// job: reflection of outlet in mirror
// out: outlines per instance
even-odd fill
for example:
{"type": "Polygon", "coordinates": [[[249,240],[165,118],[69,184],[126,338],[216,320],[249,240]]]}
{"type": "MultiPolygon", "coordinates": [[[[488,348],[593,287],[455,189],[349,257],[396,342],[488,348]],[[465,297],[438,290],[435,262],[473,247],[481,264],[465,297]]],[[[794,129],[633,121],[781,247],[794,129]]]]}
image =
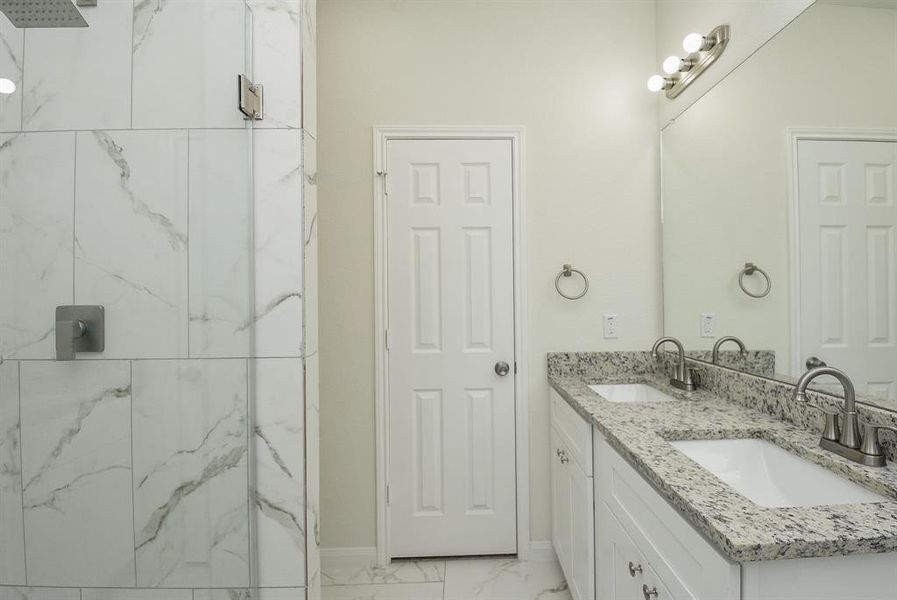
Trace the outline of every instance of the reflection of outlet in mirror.
{"type": "Polygon", "coordinates": [[[701,313],[700,325],[701,337],[706,338],[714,338],[715,314],[711,313],[701,313]]]}
{"type": "Polygon", "coordinates": [[[604,339],[614,339],[618,338],[617,329],[617,314],[604,314],[604,339]]]}

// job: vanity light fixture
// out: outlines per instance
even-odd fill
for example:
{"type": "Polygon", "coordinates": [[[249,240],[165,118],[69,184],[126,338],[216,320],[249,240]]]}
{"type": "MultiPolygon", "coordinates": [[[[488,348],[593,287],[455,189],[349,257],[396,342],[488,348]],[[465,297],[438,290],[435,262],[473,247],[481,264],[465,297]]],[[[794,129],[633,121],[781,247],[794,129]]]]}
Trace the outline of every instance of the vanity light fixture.
{"type": "Polygon", "coordinates": [[[0,94],[8,95],[14,93],[16,90],[16,84],[12,80],[4,78],[0,78],[0,94]]]}
{"type": "Polygon", "coordinates": [[[720,25],[705,36],[698,33],[692,33],[686,36],[683,42],[683,49],[689,54],[685,57],[671,56],[663,61],[663,70],[669,77],[655,75],[648,80],[648,89],[655,92],[665,91],[666,98],[673,99],[679,95],[722,54],[730,38],[730,29],[728,25],[720,25]]]}
{"type": "Polygon", "coordinates": [[[673,80],[659,75],[653,75],[648,79],[647,84],[648,89],[653,92],[657,92],[668,89],[673,85],[673,80]]]}

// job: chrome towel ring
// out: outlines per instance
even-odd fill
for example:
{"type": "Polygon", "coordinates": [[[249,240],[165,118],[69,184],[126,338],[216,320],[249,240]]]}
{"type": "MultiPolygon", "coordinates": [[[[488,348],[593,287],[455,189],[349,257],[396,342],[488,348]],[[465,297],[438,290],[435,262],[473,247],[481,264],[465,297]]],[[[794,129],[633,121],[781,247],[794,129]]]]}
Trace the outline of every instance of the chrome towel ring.
{"type": "Polygon", "coordinates": [[[555,286],[558,293],[564,298],[570,300],[577,300],[585,296],[589,289],[589,280],[583,272],[573,268],[571,264],[564,264],[562,270],[558,274],[555,280],[555,286]],[[582,279],[584,284],[581,292],[577,295],[568,295],[563,292],[560,287],[560,281],[561,277],[571,277],[574,273],[578,274],[582,279]]]}
{"type": "Polygon", "coordinates": [[[765,297],[770,293],[772,285],[770,276],[762,269],[758,267],[753,263],[747,262],[745,265],[739,276],[739,285],[742,291],[747,295],[753,298],[761,298],[765,297]],[[753,276],[756,272],[763,276],[766,282],[765,290],[759,293],[754,293],[748,290],[744,284],[744,278],[747,276],[753,276]]]}

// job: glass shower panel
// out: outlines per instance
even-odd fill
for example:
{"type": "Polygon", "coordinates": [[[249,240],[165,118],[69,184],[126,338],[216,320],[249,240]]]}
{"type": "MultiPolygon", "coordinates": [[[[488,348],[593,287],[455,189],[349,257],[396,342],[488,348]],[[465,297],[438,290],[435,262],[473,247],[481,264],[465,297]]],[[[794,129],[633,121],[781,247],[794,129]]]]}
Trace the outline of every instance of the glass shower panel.
{"type": "MultiPolygon", "coordinates": [[[[0,96],[0,588],[56,588],[53,598],[120,598],[120,588],[168,588],[165,599],[218,598],[216,594],[248,589],[254,581],[251,491],[254,475],[249,442],[252,417],[251,378],[255,325],[253,228],[252,127],[237,109],[237,75],[252,75],[247,41],[253,18],[244,0],[99,0],[96,6],[77,7],[88,27],[66,12],[67,26],[30,19],[22,29],[0,14],[0,77],[12,81],[16,91],[0,96]],[[67,305],[103,305],[106,343],[102,352],[78,352],[74,361],[57,360],[55,309],[67,305]]],[[[22,1],[2,0],[3,11],[22,1]]],[[[69,0],[53,0],[64,11],[69,0]]]]}

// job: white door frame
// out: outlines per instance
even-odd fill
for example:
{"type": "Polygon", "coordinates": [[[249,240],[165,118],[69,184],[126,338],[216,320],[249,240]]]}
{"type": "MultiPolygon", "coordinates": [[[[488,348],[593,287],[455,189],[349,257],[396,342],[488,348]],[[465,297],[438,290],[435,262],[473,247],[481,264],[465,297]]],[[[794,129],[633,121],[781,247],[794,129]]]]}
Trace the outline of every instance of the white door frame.
{"type": "Polygon", "coordinates": [[[814,128],[788,128],[789,162],[789,176],[791,183],[789,190],[789,266],[790,288],[789,298],[790,316],[790,359],[791,373],[796,376],[806,369],[800,354],[800,311],[801,301],[800,278],[800,214],[799,207],[800,199],[798,161],[798,145],[800,141],[861,141],[874,142],[878,141],[897,142],[897,129],[814,128]]]}
{"type": "Polygon", "coordinates": [[[391,140],[449,140],[454,139],[509,140],[512,147],[513,263],[514,275],[514,342],[516,369],[514,376],[516,427],[516,458],[517,554],[522,561],[528,559],[530,548],[529,496],[529,414],[527,388],[528,381],[526,333],[526,317],[524,187],[524,127],[377,127],[373,128],[373,165],[375,292],[375,355],[376,469],[377,561],[380,566],[389,565],[389,517],[387,501],[389,430],[388,381],[388,355],[386,351],[386,331],[388,320],[386,229],[387,218],[384,174],[386,170],[387,142],[391,140]]]}

